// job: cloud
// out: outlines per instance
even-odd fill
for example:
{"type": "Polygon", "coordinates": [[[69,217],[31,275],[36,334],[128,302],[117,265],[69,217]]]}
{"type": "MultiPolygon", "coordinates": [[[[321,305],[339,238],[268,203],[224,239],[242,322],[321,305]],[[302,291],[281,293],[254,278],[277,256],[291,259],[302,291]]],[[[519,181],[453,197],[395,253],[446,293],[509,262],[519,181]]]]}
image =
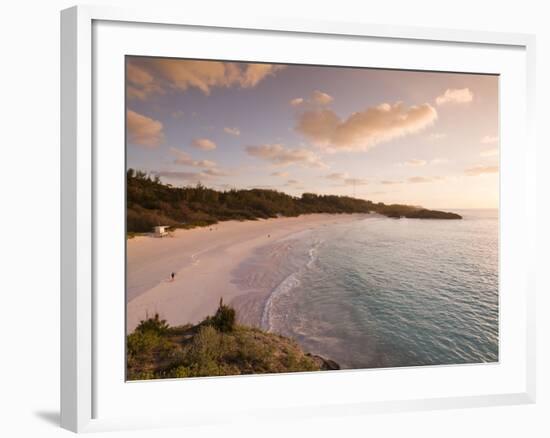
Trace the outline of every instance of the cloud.
{"type": "Polygon", "coordinates": [[[202,171],[202,174],[206,174],[207,175],[216,177],[217,176],[228,176],[231,174],[230,173],[220,169],[216,167],[211,167],[207,169],[202,171]]]}
{"type": "Polygon", "coordinates": [[[444,178],[439,176],[429,177],[418,176],[414,176],[407,179],[408,183],[424,183],[435,182],[443,180],[444,178]]]}
{"type": "Polygon", "coordinates": [[[290,105],[295,107],[303,104],[307,102],[308,103],[318,105],[326,105],[332,102],[335,99],[327,93],[317,90],[315,90],[311,95],[309,99],[307,100],[301,97],[298,97],[290,100],[290,105]]]}
{"type": "Polygon", "coordinates": [[[332,180],[343,180],[349,177],[349,174],[347,173],[340,173],[336,172],[338,173],[331,173],[325,176],[325,178],[332,180]]]}
{"type": "Polygon", "coordinates": [[[240,136],[240,131],[238,128],[234,127],[233,128],[229,127],[225,127],[224,130],[224,132],[228,133],[228,134],[236,136],[240,136]]]}
{"type": "Polygon", "coordinates": [[[304,190],[305,188],[301,181],[294,179],[288,179],[283,186],[283,187],[287,187],[291,188],[295,190],[304,190]]]}
{"type": "Polygon", "coordinates": [[[156,172],[151,172],[155,175],[158,175],[160,178],[174,180],[181,182],[188,183],[197,183],[203,180],[207,180],[212,177],[202,172],[197,172],[175,171],[158,171],[156,172]]]}
{"type": "Polygon", "coordinates": [[[295,98],[290,100],[290,102],[289,102],[291,106],[298,106],[304,103],[304,99],[300,97],[299,98],[295,98]]]}
{"type": "Polygon", "coordinates": [[[217,163],[213,161],[209,160],[197,160],[196,163],[198,167],[209,168],[217,167],[217,163]]]}
{"type": "Polygon", "coordinates": [[[327,168],[328,166],[322,162],[319,156],[310,150],[303,148],[292,149],[287,148],[280,144],[263,144],[265,145],[253,146],[248,146],[245,148],[247,153],[252,156],[258,158],[268,161],[276,165],[285,166],[295,164],[301,165],[306,167],[321,168],[327,168]]]}
{"type": "Polygon", "coordinates": [[[131,110],[127,110],[127,131],[129,142],[135,144],[151,148],[157,148],[164,139],[163,129],[163,125],[161,122],[135,112],[131,110]]]}
{"type": "Polygon", "coordinates": [[[127,64],[128,94],[129,98],[138,98],[144,100],[154,93],[162,93],[170,90],[185,91],[191,88],[198,89],[207,95],[211,94],[213,88],[226,88],[231,87],[252,88],[266,78],[273,75],[285,66],[266,64],[244,63],[232,63],[216,61],[204,61],[158,58],[134,58],[127,64]]]}
{"type": "Polygon", "coordinates": [[[499,154],[499,152],[498,148],[493,148],[495,149],[491,149],[483,151],[480,154],[480,156],[485,157],[495,156],[499,154]]]}
{"type": "Polygon", "coordinates": [[[186,183],[196,183],[205,180],[215,180],[216,177],[227,176],[230,174],[218,168],[214,167],[203,170],[195,172],[185,171],[165,171],[151,172],[155,175],[157,175],[162,178],[174,180],[186,183]]]}
{"type": "Polygon", "coordinates": [[[423,166],[427,164],[428,163],[426,160],[418,159],[410,159],[412,160],[408,160],[403,163],[402,164],[406,166],[410,166],[414,167],[423,166]]]}
{"type": "Polygon", "coordinates": [[[276,72],[285,68],[285,67],[281,65],[261,64],[247,64],[244,70],[244,76],[237,80],[241,87],[245,88],[254,87],[262,80],[266,77],[272,75],[276,72]]]}
{"type": "Polygon", "coordinates": [[[434,141],[446,138],[447,136],[447,134],[439,132],[435,133],[431,133],[428,137],[428,139],[434,141]]]}
{"type": "Polygon", "coordinates": [[[184,165],[193,167],[208,168],[213,168],[217,166],[216,162],[208,160],[195,160],[187,153],[176,148],[173,147],[169,149],[171,153],[177,157],[173,160],[175,164],[184,165]]]}
{"type": "Polygon", "coordinates": [[[474,96],[473,92],[468,88],[461,89],[448,89],[441,95],[436,98],[436,105],[443,105],[449,103],[455,103],[459,104],[468,103],[472,101],[474,96]]]}
{"type": "Polygon", "coordinates": [[[418,176],[414,176],[416,177],[411,177],[407,179],[408,182],[413,183],[421,183],[430,182],[432,181],[431,178],[418,176]]]}
{"type": "Polygon", "coordinates": [[[469,168],[464,171],[466,175],[471,176],[481,176],[479,175],[498,173],[500,167],[496,166],[492,166],[476,165],[476,166],[469,168]]]}
{"type": "Polygon", "coordinates": [[[497,136],[485,136],[479,141],[483,144],[493,144],[498,142],[499,141],[499,137],[497,136]]]}
{"type": "Polygon", "coordinates": [[[430,160],[418,159],[414,159],[408,160],[398,164],[401,166],[414,167],[418,167],[428,165],[435,165],[444,163],[448,162],[448,160],[443,158],[435,158],[430,160]]]}
{"type": "Polygon", "coordinates": [[[391,185],[400,184],[404,183],[402,181],[392,180],[383,180],[379,182],[384,185],[391,185]]]}
{"type": "Polygon", "coordinates": [[[271,176],[273,176],[285,178],[289,176],[289,173],[287,172],[281,171],[277,171],[279,172],[275,172],[271,173],[271,176]]]}
{"type": "Polygon", "coordinates": [[[316,110],[303,112],[298,119],[296,130],[315,144],[332,152],[340,150],[355,151],[366,150],[377,144],[390,141],[394,139],[418,132],[433,124],[437,118],[437,111],[428,103],[417,106],[405,107],[403,103],[399,102],[392,105],[386,103],[358,112],[353,113],[345,120],[340,119],[331,109],[316,110]]]}
{"type": "Polygon", "coordinates": [[[162,90],[160,86],[155,80],[152,74],[146,70],[132,63],[128,63],[126,68],[127,92],[127,97],[130,99],[146,100],[152,93],[162,93],[162,90]]]}
{"type": "Polygon", "coordinates": [[[322,92],[318,90],[316,90],[312,93],[311,100],[312,102],[319,105],[326,105],[330,103],[334,100],[333,97],[326,93],[322,92]]]}
{"type": "Polygon", "coordinates": [[[344,179],[344,184],[349,185],[365,185],[369,184],[368,180],[360,178],[348,178],[344,179]]]}
{"type": "Polygon", "coordinates": [[[325,175],[325,178],[330,180],[339,181],[346,185],[368,185],[368,180],[361,178],[356,178],[352,177],[346,172],[335,172],[337,173],[332,173],[325,175]]]}
{"type": "Polygon", "coordinates": [[[216,149],[217,145],[211,140],[206,138],[197,138],[192,141],[191,145],[196,148],[203,150],[211,150],[216,149]]]}

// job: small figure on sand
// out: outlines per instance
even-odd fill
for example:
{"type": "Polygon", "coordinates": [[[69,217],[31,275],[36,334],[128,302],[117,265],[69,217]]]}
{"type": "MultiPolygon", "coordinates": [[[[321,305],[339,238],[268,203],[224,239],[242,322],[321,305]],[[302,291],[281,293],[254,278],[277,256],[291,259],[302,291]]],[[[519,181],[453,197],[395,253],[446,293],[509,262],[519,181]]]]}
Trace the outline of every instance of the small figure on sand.
{"type": "Polygon", "coordinates": [[[175,273],[173,272],[172,271],[170,275],[171,281],[174,281],[175,277],[175,273]]]}
{"type": "Polygon", "coordinates": [[[270,234],[268,234],[267,237],[270,238],[270,234]]]}

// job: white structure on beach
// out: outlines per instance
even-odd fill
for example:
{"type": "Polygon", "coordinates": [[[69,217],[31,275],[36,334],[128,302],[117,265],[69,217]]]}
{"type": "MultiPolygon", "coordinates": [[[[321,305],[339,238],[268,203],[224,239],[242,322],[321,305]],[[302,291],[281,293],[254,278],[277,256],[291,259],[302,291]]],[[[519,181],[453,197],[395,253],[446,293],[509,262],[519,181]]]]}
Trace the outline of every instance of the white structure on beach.
{"type": "Polygon", "coordinates": [[[157,237],[163,237],[168,236],[167,228],[170,228],[167,226],[155,226],[153,232],[154,230],[154,236],[157,237]]]}

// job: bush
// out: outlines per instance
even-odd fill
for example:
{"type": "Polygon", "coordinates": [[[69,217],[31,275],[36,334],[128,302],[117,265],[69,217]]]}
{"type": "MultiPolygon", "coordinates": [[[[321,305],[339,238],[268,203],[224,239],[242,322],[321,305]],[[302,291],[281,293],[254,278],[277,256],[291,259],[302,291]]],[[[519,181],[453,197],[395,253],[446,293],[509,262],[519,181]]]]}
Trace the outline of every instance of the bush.
{"type": "Polygon", "coordinates": [[[139,322],[139,324],[134,331],[142,333],[151,332],[160,335],[166,334],[169,330],[169,326],[165,319],[160,319],[158,312],[156,313],[153,318],[148,318],[139,322]]]}
{"type": "Polygon", "coordinates": [[[128,376],[129,380],[149,380],[157,378],[157,376],[151,371],[141,371],[132,374],[128,376]]]}
{"type": "Polygon", "coordinates": [[[160,341],[160,337],[156,333],[152,332],[137,332],[137,331],[127,336],[127,350],[129,355],[134,357],[138,357],[146,355],[152,352],[158,345],[160,341]]]}
{"type": "Polygon", "coordinates": [[[237,363],[244,373],[267,372],[271,371],[273,368],[272,363],[274,360],[274,348],[270,345],[268,343],[258,342],[253,335],[246,333],[242,333],[238,340],[237,348],[233,349],[235,350],[232,360],[237,363]]]}
{"type": "Polygon", "coordinates": [[[129,380],[154,378],[154,376],[149,376],[150,370],[150,364],[155,361],[155,352],[161,350],[166,345],[166,341],[156,333],[150,331],[144,332],[136,331],[127,336],[127,358],[128,376],[129,380]]]}
{"type": "Polygon", "coordinates": [[[167,378],[179,378],[192,377],[191,372],[189,368],[185,366],[181,365],[173,369],[169,372],[166,375],[167,378]]]}
{"type": "Polygon", "coordinates": [[[210,326],[205,326],[200,328],[198,332],[194,337],[188,356],[191,361],[197,361],[201,359],[210,360],[216,360],[219,358],[221,351],[221,337],[214,327],[210,326]]]}
{"type": "Polygon", "coordinates": [[[233,332],[236,322],[236,314],[235,310],[231,307],[223,304],[223,300],[221,297],[218,309],[215,315],[210,320],[212,325],[219,331],[223,333],[233,332]]]}
{"type": "Polygon", "coordinates": [[[148,318],[140,322],[133,333],[129,334],[126,339],[128,375],[131,380],[140,379],[156,378],[151,373],[150,364],[158,360],[167,360],[171,358],[177,349],[176,345],[168,340],[165,335],[169,332],[169,327],[165,320],[160,319],[159,315],[155,314],[154,318],[148,318]]]}
{"type": "Polygon", "coordinates": [[[209,376],[221,374],[218,364],[223,352],[221,334],[217,332],[213,326],[207,325],[200,328],[198,332],[194,337],[191,345],[187,353],[185,360],[190,365],[188,375],[193,376],[209,376]]]}
{"type": "Polygon", "coordinates": [[[236,325],[236,311],[221,300],[214,316],[208,317],[198,325],[189,324],[176,327],[171,327],[157,314],[140,322],[135,331],[127,336],[127,379],[132,380],[141,380],[161,378],[177,378],[302,371],[319,370],[320,366],[313,358],[306,355],[295,342],[283,336],[267,333],[259,329],[236,325]]]}

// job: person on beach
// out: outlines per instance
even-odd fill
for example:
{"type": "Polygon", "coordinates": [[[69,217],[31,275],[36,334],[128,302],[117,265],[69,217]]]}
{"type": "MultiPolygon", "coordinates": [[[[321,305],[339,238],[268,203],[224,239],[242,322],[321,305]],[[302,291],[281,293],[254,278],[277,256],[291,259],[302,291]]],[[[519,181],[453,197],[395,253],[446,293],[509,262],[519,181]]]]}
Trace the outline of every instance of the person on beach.
{"type": "Polygon", "coordinates": [[[173,272],[171,272],[170,278],[171,276],[171,281],[174,281],[175,277],[175,273],[173,272]]]}

